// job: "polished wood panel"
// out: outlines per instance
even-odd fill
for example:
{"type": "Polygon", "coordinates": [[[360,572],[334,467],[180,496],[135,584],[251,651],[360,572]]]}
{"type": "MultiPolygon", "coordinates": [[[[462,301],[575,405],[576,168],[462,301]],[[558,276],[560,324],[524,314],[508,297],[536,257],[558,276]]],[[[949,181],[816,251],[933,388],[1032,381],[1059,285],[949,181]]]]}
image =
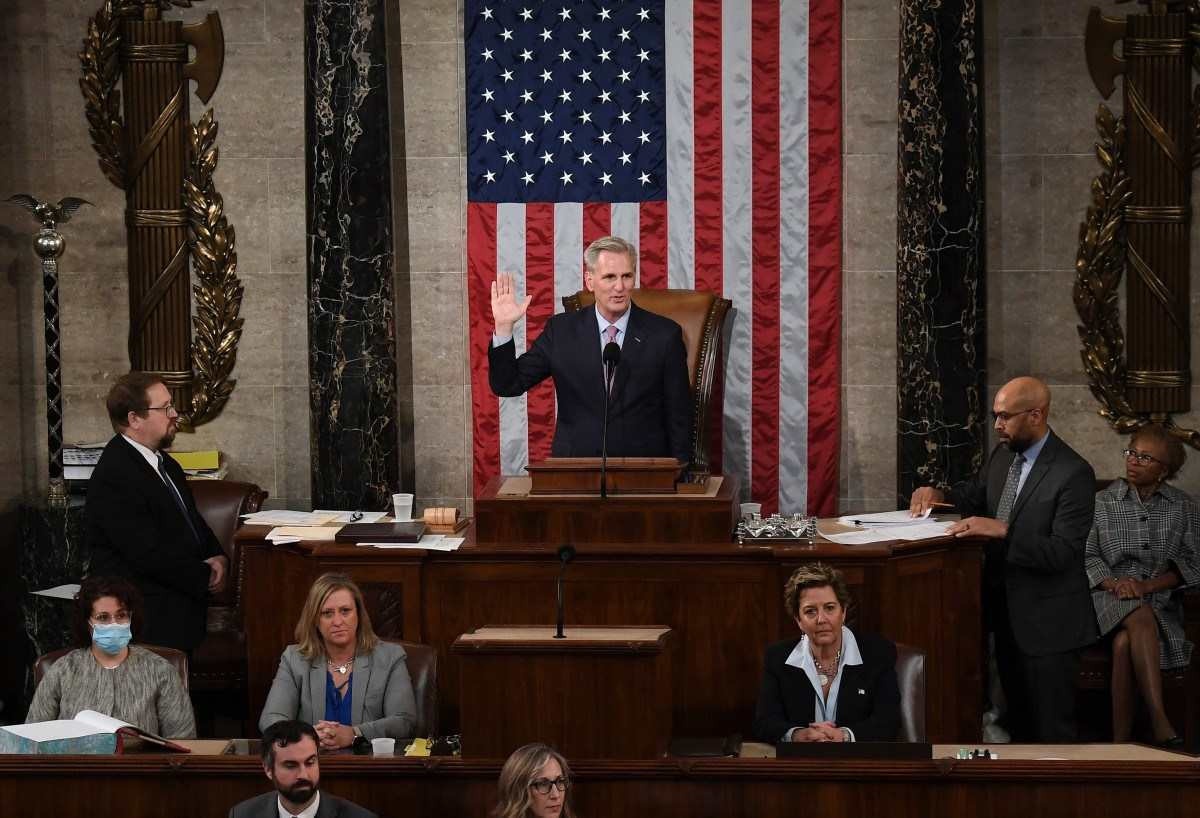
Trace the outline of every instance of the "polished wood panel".
{"type": "MultiPolygon", "coordinates": [[[[733,818],[811,814],[827,818],[857,818],[868,814],[896,818],[1029,818],[1034,815],[1061,818],[1182,818],[1194,815],[1200,796],[1200,765],[1188,757],[1179,761],[1103,760],[856,761],[728,759],[603,762],[572,759],[572,799],[578,813],[587,818],[624,818],[639,815],[733,818]]],[[[234,803],[270,789],[256,757],[240,756],[145,756],[0,756],[0,803],[25,818],[95,815],[147,818],[168,813],[179,818],[208,818],[225,815],[234,803]]],[[[471,762],[457,759],[386,759],[328,756],[321,759],[322,789],[385,816],[464,818],[486,815],[495,802],[500,760],[471,762]]]]}
{"type": "MultiPolygon", "coordinates": [[[[683,466],[674,458],[636,457],[612,457],[603,464],[604,480],[608,494],[675,494],[675,480],[683,466]]],[[[553,457],[540,461],[530,462],[526,467],[531,479],[530,495],[576,494],[597,497],[601,488],[602,458],[592,457],[553,457]]]]}
{"type": "Polygon", "coordinates": [[[482,628],[455,639],[450,652],[459,658],[463,756],[469,758],[505,757],[512,749],[534,741],[549,743],[568,756],[603,759],[650,759],[664,756],[672,734],[672,680],[668,648],[672,631],[667,628],[566,628],[563,639],[554,639],[554,627],[482,628]],[[602,719],[579,717],[585,713],[603,713],[602,719]]]}
{"type": "MultiPolygon", "coordinates": [[[[842,567],[852,587],[851,625],[921,649],[927,654],[927,728],[931,741],[978,741],[982,711],[982,643],[979,601],[981,541],[938,540],[846,547],[827,542],[772,547],[727,545],[581,544],[566,574],[566,624],[581,626],[643,625],[671,627],[675,646],[671,653],[674,734],[680,735],[748,734],[767,644],[799,633],[783,611],[782,588],[793,567],[818,558],[842,567]]],[[[456,733],[462,724],[459,710],[460,660],[449,651],[457,636],[495,622],[553,625],[559,562],[553,550],[541,545],[477,547],[471,539],[457,552],[383,550],[328,543],[303,543],[275,547],[261,539],[267,529],[247,527],[242,532],[247,561],[246,594],[250,711],[256,722],[284,645],[294,641],[292,632],[310,582],[323,571],[342,570],[370,588],[369,606],[379,586],[386,587],[392,626],[406,640],[424,642],[439,651],[441,729],[456,733]]]]}

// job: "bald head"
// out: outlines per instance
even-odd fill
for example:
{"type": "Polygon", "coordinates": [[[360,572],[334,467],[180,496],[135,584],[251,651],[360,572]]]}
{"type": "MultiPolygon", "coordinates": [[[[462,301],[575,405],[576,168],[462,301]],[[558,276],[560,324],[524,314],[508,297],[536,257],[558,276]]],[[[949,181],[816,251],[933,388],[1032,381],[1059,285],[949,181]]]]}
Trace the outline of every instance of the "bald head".
{"type": "Polygon", "coordinates": [[[1012,450],[1020,453],[1046,435],[1050,404],[1050,390],[1042,380],[1033,377],[1025,376],[1010,380],[997,392],[993,402],[994,427],[999,438],[1012,450]]]}

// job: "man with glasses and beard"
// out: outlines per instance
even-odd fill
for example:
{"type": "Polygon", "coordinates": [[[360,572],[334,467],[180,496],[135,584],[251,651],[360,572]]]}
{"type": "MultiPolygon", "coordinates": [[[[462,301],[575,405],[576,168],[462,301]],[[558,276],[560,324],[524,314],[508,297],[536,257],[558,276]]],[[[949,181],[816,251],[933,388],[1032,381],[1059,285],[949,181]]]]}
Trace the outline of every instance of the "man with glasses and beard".
{"type": "Polygon", "coordinates": [[[238,804],[230,810],[229,818],[376,818],[374,814],[350,802],[320,791],[320,777],[317,734],[311,725],[297,720],[287,720],[274,723],[263,731],[261,755],[264,772],[274,785],[275,791],[256,796],[238,804]]]}
{"type": "Polygon", "coordinates": [[[178,428],[178,416],[166,386],[157,375],[134,371],[120,377],[108,393],[105,406],[116,435],[108,442],[88,483],[86,514],[87,537],[92,552],[90,574],[124,577],[136,585],[143,597],[145,615],[141,637],[145,643],[192,651],[206,634],[208,594],[222,589],[229,564],[215,536],[198,511],[181,467],[163,452],[172,444],[178,428]]]}
{"type": "Polygon", "coordinates": [[[1007,704],[1006,725],[1014,742],[1066,743],[1076,739],[1074,682],[1079,663],[1079,649],[1096,640],[1097,630],[1084,563],[1085,546],[1094,516],[1095,480],[1093,468],[1049,429],[1050,391],[1043,382],[1030,376],[1011,380],[997,392],[993,404],[994,428],[999,441],[979,475],[946,491],[922,486],[911,495],[910,511],[919,516],[943,501],[954,505],[964,518],[949,528],[949,535],[986,537],[983,602],[986,625],[994,635],[997,666],[1007,704]]]}

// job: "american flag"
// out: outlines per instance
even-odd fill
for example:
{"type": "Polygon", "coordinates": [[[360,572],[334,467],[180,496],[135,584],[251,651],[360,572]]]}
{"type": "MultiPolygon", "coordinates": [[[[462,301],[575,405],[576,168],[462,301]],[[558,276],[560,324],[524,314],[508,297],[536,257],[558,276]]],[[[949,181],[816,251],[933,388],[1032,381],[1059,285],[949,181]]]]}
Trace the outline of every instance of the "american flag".
{"type": "Polygon", "coordinates": [[[840,427],[841,151],[841,0],[680,0],[540,3],[532,0],[467,0],[464,10],[468,157],[467,250],[472,374],[473,466],[476,494],[497,474],[521,474],[529,461],[548,457],[554,426],[554,395],[549,381],[520,398],[497,399],[487,385],[487,347],[491,340],[490,284],[498,270],[514,274],[520,291],[534,294],[526,320],[514,329],[518,355],[533,341],[564,296],[583,288],[583,248],[600,235],[617,234],[638,246],[638,286],[706,289],[722,294],[735,305],[723,381],[723,417],[714,418],[714,465],[740,478],[744,494],[771,511],[829,514],[836,508],[840,427]]]}

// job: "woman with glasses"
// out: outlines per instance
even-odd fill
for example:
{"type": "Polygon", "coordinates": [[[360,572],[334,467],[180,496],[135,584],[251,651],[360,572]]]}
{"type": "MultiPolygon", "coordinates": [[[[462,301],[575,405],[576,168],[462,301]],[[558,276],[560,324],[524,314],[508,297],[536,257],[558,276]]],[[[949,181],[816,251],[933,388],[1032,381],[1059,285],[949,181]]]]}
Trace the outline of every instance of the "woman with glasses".
{"type": "Polygon", "coordinates": [[[53,663],[35,691],[26,722],[75,718],[80,711],[92,710],[129,723],[151,733],[171,738],[194,738],[196,733],[192,706],[177,669],[158,654],[129,642],[141,626],[141,596],[133,585],[121,578],[94,576],[84,580],[75,600],[73,631],[79,646],[53,663]]]}
{"type": "Polygon", "coordinates": [[[1182,443],[1161,426],[1152,424],[1135,431],[1125,452],[1126,474],[1097,495],[1093,526],[1087,542],[1085,563],[1099,628],[1112,641],[1112,717],[1114,742],[1127,742],[1132,734],[1135,686],[1149,712],[1154,740],[1167,748],[1184,744],[1167,718],[1163,703],[1161,671],[1188,666],[1193,646],[1185,637],[1180,589],[1200,580],[1200,557],[1197,550],[1197,536],[1200,531],[1200,509],[1188,494],[1165,483],[1177,474],[1186,457],[1182,443]]]}
{"type": "Polygon", "coordinates": [[[310,589],[295,629],[296,643],[286,647],[259,721],[260,730],[282,720],[298,719],[314,725],[322,750],[335,750],[351,746],[357,738],[411,738],[415,727],[415,696],[402,646],[380,640],[373,630],[361,589],[345,574],[327,573],[318,578],[310,589]]]}
{"type": "Polygon", "coordinates": [[[493,818],[572,818],[574,814],[569,802],[570,770],[566,758],[547,745],[533,742],[513,752],[505,762],[499,777],[499,801],[491,814],[493,818]]]}

